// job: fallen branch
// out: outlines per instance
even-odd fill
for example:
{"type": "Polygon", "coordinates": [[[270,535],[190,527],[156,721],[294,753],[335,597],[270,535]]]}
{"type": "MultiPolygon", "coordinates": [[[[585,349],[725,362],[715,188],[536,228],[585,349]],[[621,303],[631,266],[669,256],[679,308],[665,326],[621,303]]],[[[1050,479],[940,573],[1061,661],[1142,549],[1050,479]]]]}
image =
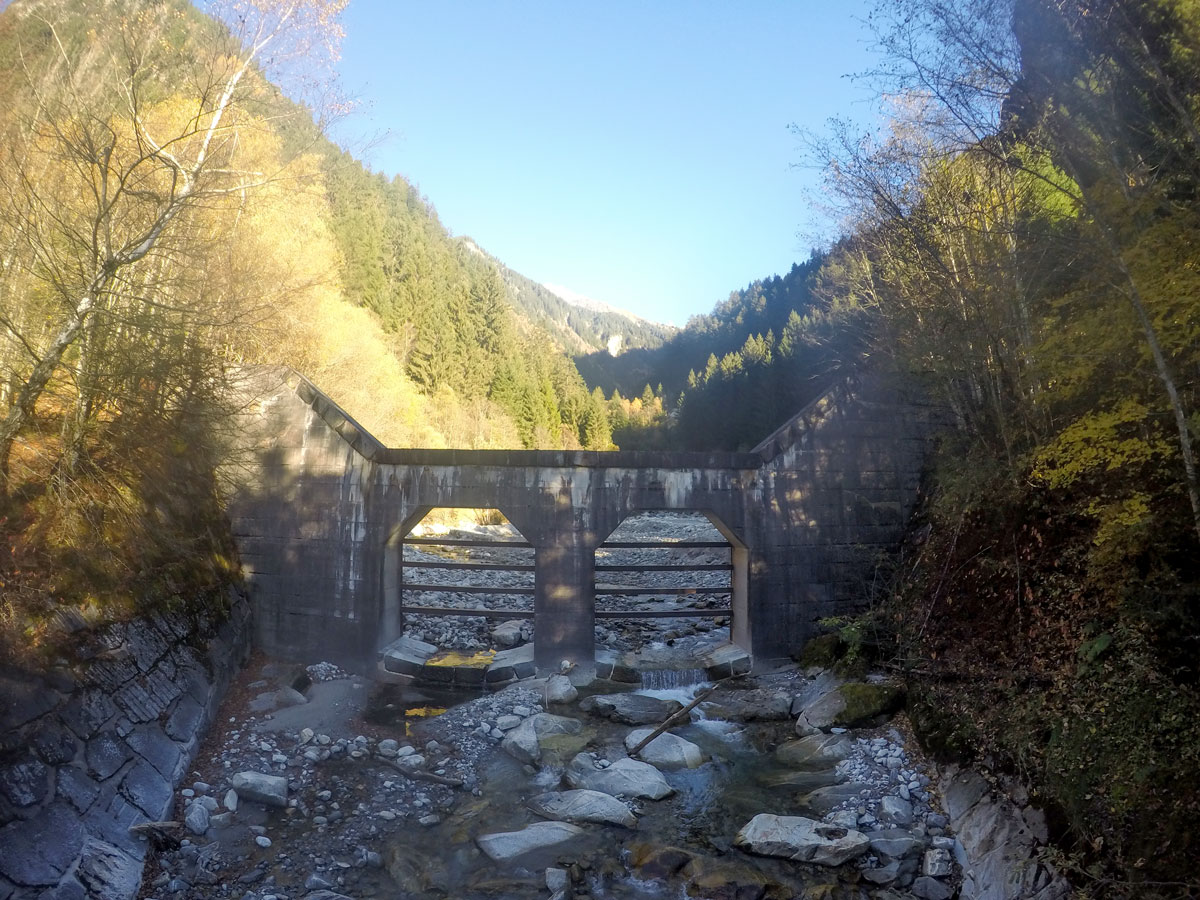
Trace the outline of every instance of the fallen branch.
{"type": "Polygon", "coordinates": [[[709,696],[722,684],[730,679],[726,678],[717,682],[699,694],[686,706],[672,714],[652,732],[629,751],[629,756],[633,757],[639,754],[644,747],[690,713],[695,707],[709,696]]]}
{"type": "Polygon", "coordinates": [[[391,760],[391,765],[399,772],[410,779],[430,782],[451,787],[461,788],[463,784],[461,779],[442,776],[423,770],[405,767],[398,762],[391,760]]]}

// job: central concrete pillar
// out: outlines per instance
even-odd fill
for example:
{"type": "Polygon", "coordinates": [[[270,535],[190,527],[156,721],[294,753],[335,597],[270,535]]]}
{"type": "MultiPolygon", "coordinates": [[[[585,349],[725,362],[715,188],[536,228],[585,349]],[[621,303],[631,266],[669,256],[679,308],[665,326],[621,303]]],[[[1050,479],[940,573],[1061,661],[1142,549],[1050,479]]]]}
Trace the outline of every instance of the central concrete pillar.
{"type": "Polygon", "coordinates": [[[591,676],[594,672],[595,660],[594,546],[579,532],[559,536],[560,543],[535,548],[535,663],[540,674],[552,674],[559,671],[564,662],[573,667],[573,674],[591,676]]]}

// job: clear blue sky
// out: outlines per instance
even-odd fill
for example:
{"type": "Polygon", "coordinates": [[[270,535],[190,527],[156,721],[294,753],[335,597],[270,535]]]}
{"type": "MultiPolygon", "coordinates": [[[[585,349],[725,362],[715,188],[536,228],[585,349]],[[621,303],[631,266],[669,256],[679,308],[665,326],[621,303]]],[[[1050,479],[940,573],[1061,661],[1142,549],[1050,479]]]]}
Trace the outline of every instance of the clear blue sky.
{"type": "Polygon", "coordinates": [[[810,218],[805,190],[815,182],[813,172],[795,168],[802,152],[789,124],[819,127],[832,115],[870,116],[869,96],[845,76],[869,65],[865,1],[739,0],[724,2],[407,2],[350,0],[340,70],[343,89],[359,100],[361,108],[333,133],[377,171],[402,175],[420,187],[454,235],[469,235],[507,265],[540,282],[556,284],[655,320],[682,324],[756,278],[783,273],[809,253],[801,232],[810,218]],[[362,139],[383,132],[383,141],[363,151],[362,139]]]}

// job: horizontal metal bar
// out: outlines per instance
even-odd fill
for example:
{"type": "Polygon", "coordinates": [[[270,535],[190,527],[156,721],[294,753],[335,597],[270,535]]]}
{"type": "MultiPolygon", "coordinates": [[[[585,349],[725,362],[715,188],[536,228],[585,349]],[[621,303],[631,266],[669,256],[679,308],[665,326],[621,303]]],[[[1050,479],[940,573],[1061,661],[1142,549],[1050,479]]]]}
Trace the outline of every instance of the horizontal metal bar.
{"type": "Polygon", "coordinates": [[[684,610],[669,610],[645,612],[639,611],[595,611],[595,617],[599,619],[644,618],[680,618],[687,617],[706,618],[727,617],[732,615],[731,609],[688,609],[684,610]]]}
{"type": "Polygon", "coordinates": [[[536,567],[531,564],[477,563],[469,562],[432,562],[403,560],[403,568],[413,568],[475,570],[487,570],[533,572],[536,567]]]}
{"type": "Polygon", "coordinates": [[[429,538],[406,538],[402,540],[402,545],[441,546],[477,547],[506,548],[521,548],[532,549],[532,545],[525,541],[507,541],[468,539],[429,538]]]}
{"type": "Polygon", "coordinates": [[[531,611],[511,610],[466,610],[459,608],[421,607],[403,606],[400,614],[443,616],[453,616],[516,619],[533,619],[535,614],[531,611]]]}
{"type": "Polygon", "coordinates": [[[514,587],[458,585],[412,584],[404,582],[401,586],[403,591],[414,592],[470,593],[511,594],[520,594],[533,595],[536,589],[532,587],[514,587]]]}
{"type": "Polygon", "coordinates": [[[597,587],[594,594],[601,595],[679,595],[704,594],[731,594],[731,587],[660,588],[601,588],[597,587]]]}
{"type": "Polygon", "coordinates": [[[721,541],[664,542],[614,542],[602,543],[597,549],[601,550],[612,549],[682,549],[705,548],[731,548],[729,542],[721,541]]]}
{"type": "Polygon", "coordinates": [[[598,564],[593,568],[597,571],[614,572],[618,571],[633,572],[676,571],[682,572],[695,571],[732,571],[732,565],[728,563],[723,564],[689,565],[604,565],[598,564]]]}

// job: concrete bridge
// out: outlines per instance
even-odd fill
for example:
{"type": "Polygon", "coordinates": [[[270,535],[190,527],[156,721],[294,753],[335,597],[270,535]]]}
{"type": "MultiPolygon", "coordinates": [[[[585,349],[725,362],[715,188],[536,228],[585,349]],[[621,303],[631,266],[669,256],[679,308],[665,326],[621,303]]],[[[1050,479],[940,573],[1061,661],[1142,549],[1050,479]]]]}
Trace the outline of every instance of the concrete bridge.
{"type": "Polygon", "coordinates": [[[921,471],[939,421],[939,412],[890,378],[856,376],[822,396],[749,453],[416,450],[385,448],[309,381],[295,375],[276,384],[251,412],[257,442],[230,511],[253,601],[257,645],[283,658],[331,660],[358,672],[373,667],[378,651],[400,632],[401,538],[434,507],[497,508],[535,549],[535,663],[544,672],[569,659],[585,673],[594,667],[594,561],[596,548],[629,516],[645,510],[695,510],[706,514],[732,547],[732,641],[749,652],[757,669],[785,658],[815,632],[819,618],[853,612],[865,601],[864,582],[879,551],[894,550],[916,500],[921,471]]]}

